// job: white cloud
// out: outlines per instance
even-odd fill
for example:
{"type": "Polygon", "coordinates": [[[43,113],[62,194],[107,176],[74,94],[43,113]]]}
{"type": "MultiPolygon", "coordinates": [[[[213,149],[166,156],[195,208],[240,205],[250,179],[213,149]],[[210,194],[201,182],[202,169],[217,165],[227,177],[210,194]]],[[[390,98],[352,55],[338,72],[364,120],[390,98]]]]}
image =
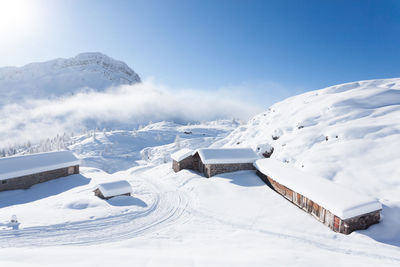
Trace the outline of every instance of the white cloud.
{"type": "Polygon", "coordinates": [[[243,102],[239,94],[225,90],[209,92],[190,90],[175,91],[163,86],[148,81],[139,85],[111,88],[105,92],[87,92],[61,98],[49,100],[27,100],[22,103],[3,106],[0,110],[0,134],[2,138],[0,147],[29,140],[34,141],[65,132],[75,132],[85,128],[103,127],[124,128],[151,121],[171,120],[179,122],[210,120],[236,117],[245,120],[263,110],[260,106],[243,102]]]}

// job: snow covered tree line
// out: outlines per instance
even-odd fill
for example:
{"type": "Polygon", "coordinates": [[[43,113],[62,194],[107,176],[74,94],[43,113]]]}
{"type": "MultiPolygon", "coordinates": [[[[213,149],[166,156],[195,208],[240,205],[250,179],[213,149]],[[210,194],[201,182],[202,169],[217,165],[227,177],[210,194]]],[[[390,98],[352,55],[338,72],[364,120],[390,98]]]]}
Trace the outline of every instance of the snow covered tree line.
{"type": "Polygon", "coordinates": [[[73,133],[70,134],[64,133],[62,135],[58,135],[52,138],[42,139],[37,144],[33,144],[29,141],[21,144],[9,145],[8,147],[4,147],[0,149],[0,157],[4,157],[11,156],[18,154],[28,154],[39,153],[43,152],[56,151],[68,149],[68,145],[69,146],[75,143],[73,138],[73,133]]]}
{"type": "MultiPolygon", "coordinates": [[[[64,133],[61,135],[58,133],[56,137],[43,139],[38,142],[33,144],[29,141],[20,144],[16,144],[0,147],[0,158],[20,154],[30,154],[64,150],[68,150],[68,147],[78,142],[79,140],[78,136],[83,136],[87,138],[93,138],[93,140],[97,140],[97,136],[100,131],[99,129],[91,130],[83,129],[76,137],[73,133],[64,133]]],[[[107,145],[104,152],[108,152],[112,150],[112,145],[107,145]]],[[[107,131],[104,127],[103,132],[105,136],[107,131]]]]}

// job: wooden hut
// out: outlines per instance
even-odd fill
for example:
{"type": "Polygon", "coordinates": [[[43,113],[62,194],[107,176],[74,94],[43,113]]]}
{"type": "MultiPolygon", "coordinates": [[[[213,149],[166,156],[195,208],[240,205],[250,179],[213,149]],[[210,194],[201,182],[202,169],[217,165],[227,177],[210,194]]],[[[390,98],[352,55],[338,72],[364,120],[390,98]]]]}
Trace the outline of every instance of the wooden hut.
{"type": "Polygon", "coordinates": [[[19,189],[25,189],[31,187],[32,185],[48,181],[54,179],[70,175],[79,173],[79,160],[69,151],[59,151],[57,152],[51,152],[9,157],[0,158],[0,191],[19,189]]]}
{"type": "Polygon", "coordinates": [[[288,200],[300,208],[314,216],[318,220],[326,225],[334,231],[345,234],[349,234],[355,230],[364,229],[380,221],[380,213],[382,206],[377,200],[348,189],[321,177],[305,173],[287,164],[271,159],[261,159],[256,161],[254,165],[257,169],[258,176],[269,186],[288,200]]]}
{"type": "Polygon", "coordinates": [[[132,190],[131,186],[128,181],[124,180],[120,180],[116,181],[104,183],[101,183],[96,186],[94,190],[95,196],[97,196],[103,199],[109,199],[116,196],[120,196],[124,195],[126,196],[130,196],[132,192],[132,190]]]}

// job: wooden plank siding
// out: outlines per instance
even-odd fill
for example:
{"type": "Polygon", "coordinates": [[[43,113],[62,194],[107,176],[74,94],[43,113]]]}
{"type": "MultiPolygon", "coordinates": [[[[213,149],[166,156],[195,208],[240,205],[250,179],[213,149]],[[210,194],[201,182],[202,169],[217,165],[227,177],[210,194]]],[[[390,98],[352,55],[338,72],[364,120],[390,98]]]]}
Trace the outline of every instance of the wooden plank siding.
{"type": "Polygon", "coordinates": [[[332,213],[328,210],[299,193],[294,191],[279,183],[270,177],[264,174],[257,170],[257,175],[272,189],[283,196],[285,198],[292,203],[308,213],[334,231],[345,234],[349,234],[355,230],[365,229],[369,227],[370,225],[378,223],[380,219],[380,212],[379,210],[344,220],[332,213]]]}

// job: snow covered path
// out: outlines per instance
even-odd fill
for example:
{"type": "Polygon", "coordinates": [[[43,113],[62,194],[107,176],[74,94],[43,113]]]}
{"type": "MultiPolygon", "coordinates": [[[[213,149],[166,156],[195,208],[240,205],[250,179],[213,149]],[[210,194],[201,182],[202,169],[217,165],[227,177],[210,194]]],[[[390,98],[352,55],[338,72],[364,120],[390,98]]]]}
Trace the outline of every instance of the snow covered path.
{"type": "MultiPolygon", "coordinates": [[[[44,226],[29,227],[14,231],[4,230],[0,231],[0,247],[43,246],[66,245],[85,245],[116,241],[135,237],[171,225],[178,219],[182,221],[188,219],[188,214],[186,210],[189,203],[189,198],[184,192],[171,189],[165,185],[152,182],[141,175],[146,168],[135,173],[135,179],[141,180],[149,189],[153,195],[153,201],[145,210],[90,220],[44,226]]],[[[117,176],[125,176],[126,172],[121,172],[114,175],[117,176]]]]}

